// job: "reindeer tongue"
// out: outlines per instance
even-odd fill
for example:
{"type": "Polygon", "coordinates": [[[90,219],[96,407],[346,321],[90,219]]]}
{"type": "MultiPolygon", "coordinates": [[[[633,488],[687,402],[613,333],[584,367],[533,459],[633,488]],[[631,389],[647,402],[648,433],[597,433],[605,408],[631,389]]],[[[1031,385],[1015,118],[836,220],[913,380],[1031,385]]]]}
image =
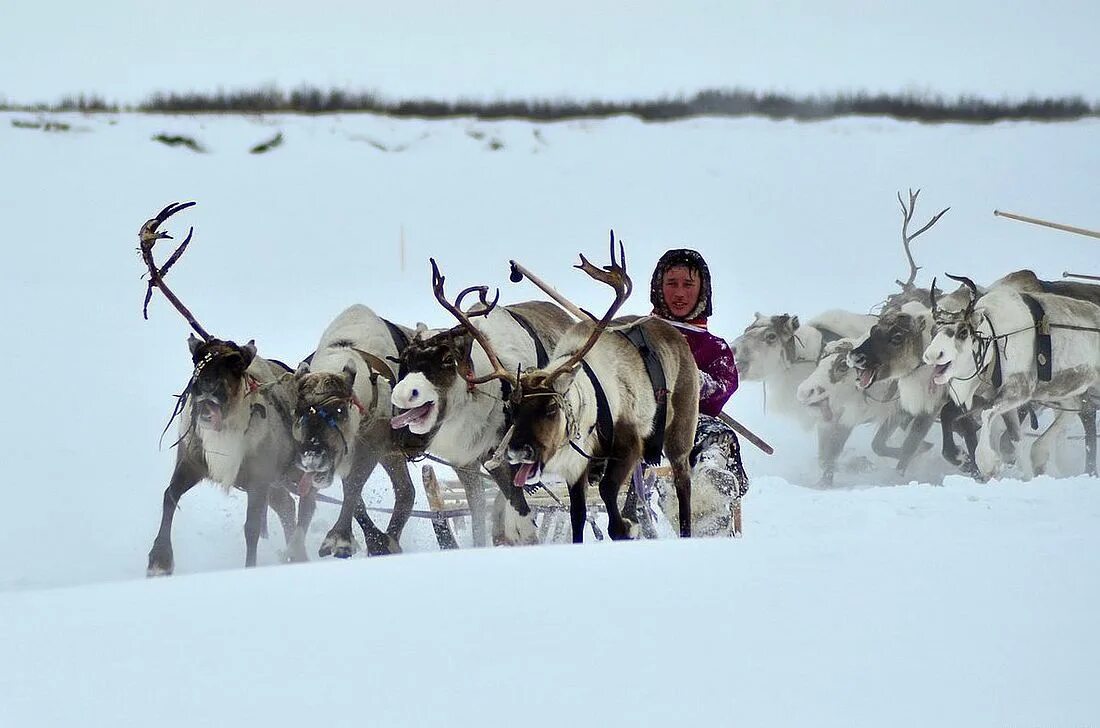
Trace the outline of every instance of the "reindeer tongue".
{"type": "Polygon", "coordinates": [[[515,474],[513,482],[516,487],[522,488],[526,486],[528,480],[538,465],[535,463],[525,462],[520,465],[515,474]]]}
{"type": "Polygon", "coordinates": [[[858,378],[858,382],[861,388],[865,389],[873,383],[876,373],[874,369],[864,369],[859,371],[858,378]]]}
{"type": "Polygon", "coordinates": [[[311,472],[305,472],[298,482],[298,493],[299,497],[304,497],[308,495],[314,484],[314,474],[311,472]]]}
{"type": "Polygon", "coordinates": [[[390,424],[392,429],[399,429],[408,425],[410,422],[418,419],[426,414],[434,403],[430,402],[417,407],[403,412],[393,417],[390,424]]]}

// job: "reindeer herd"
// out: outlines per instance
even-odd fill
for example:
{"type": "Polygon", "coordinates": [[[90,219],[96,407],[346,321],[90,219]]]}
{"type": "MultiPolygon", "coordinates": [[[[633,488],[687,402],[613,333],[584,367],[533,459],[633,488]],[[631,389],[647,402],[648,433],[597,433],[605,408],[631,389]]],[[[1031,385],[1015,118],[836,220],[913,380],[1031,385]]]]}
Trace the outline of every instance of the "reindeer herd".
{"type": "MultiPolygon", "coordinates": [[[[638,498],[630,484],[640,463],[667,459],[676,501],[672,516],[682,537],[693,534],[691,453],[697,421],[700,378],[688,345],[674,327],[655,317],[615,316],[632,291],[623,250],[611,237],[611,264],[600,268],[582,257],[578,269],[614,290],[614,300],[601,317],[586,315],[563,299],[497,305],[485,285],[466,288],[451,301],[444,292],[445,278],[432,260],[433,296],[458,324],[449,328],[409,327],[384,319],[365,306],[353,304],[326,327],[314,351],[295,369],[259,355],[253,341],[243,345],[209,335],[171,290],[165,277],[189,245],[193,229],[162,266],[154,261],[153,248],[169,236],[159,226],[194,203],[171,204],[141,226],[139,251],[148,270],[146,312],[155,287],[184,316],[196,334],[188,338],[193,372],[178,400],[177,460],[163,498],[161,524],[148,557],[149,576],[173,573],[172,521],[181,498],[203,479],[246,492],[246,566],[255,566],[258,539],[266,534],[269,507],[283,524],[289,561],[306,561],[305,540],[321,490],[341,480],[340,513],[320,545],[320,556],[349,557],[358,549],[352,522],[359,523],[369,555],[396,553],[415,498],[407,461],[427,455],[453,466],[467,494],[473,545],[537,543],[538,534],[526,493],[549,473],[566,483],[573,542],[581,542],[587,514],[587,486],[595,482],[608,516],[608,534],[615,540],[638,535],[638,498]],[[384,531],[374,523],[363,504],[362,488],[379,464],[393,485],[394,505],[384,531]],[[491,508],[486,502],[482,472],[489,474],[498,491],[491,508]]],[[[805,323],[788,314],[757,317],[733,345],[741,379],[766,382],[769,406],[816,429],[822,484],[832,485],[839,457],[856,426],[875,425],[872,449],[904,472],[930,446],[924,439],[938,418],[942,430],[942,456],[952,465],[984,481],[1015,458],[1023,429],[1049,408],[1054,420],[1034,442],[1029,456],[1033,473],[1047,469],[1051,445],[1074,415],[1084,422],[1086,470],[1096,476],[1096,411],[1100,395],[1100,285],[1040,281],[1029,271],[1014,272],[983,289],[964,276],[950,276],[963,285],[949,295],[917,287],[910,243],[937,221],[946,209],[911,236],[908,231],[918,194],[911,191],[901,230],[911,275],[876,317],[833,310],[805,323]]]]}
{"type": "Polygon", "coordinates": [[[168,287],[165,277],[190,243],[193,230],[162,267],[154,261],[153,247],[169,237],[159,226],[194,203],[171,204],[141,226],[139,250],[149,272],[146,311],[154,288],[159,289],[195,330],[189,341],[193,371],[173,415],[179,418],[176,465],[164,494],[160,528],[148,556],[148,575],[172,574],[175,565],[171,537],[173,516],[183,495],[203,479],[246,492],[246,567],[255,565],[258,539],[265,534],[269,506],[283,523],[289,561],[306,561],[305,540],[321,489],[341,480],[341,512],[320,546],[320,556],[349,557],[357,550],[352,522],[359,522],[369,555],[398,553],[401,533],[412,512],[414,492],[406,461],[429,454],[454,467],[467,492],[475,546],[488,543],[483,467],[500,491],[492,508],[493,544],[535,544],[538,535],[525,491],[551,472],[567,482],[573,541],[581,542],[587,513],[586,486],[595,481],[608,515],[608,534],[614,539],[634,538],[638,532],[634,497],[620,510],[619,497],[642,459],[668,458],[678,504],[680,535],[692,535],[690,456],[698,413],[699,374],[686,341],[672,326],[656,318],[614,316],[633,290],[622,246],[611,242],[611,265],[597,267],[581,256],[580,270],[613,289],[615,298],[602,317],[577,320],[557,304],[537,300],[499,307],[484,285],[466,288],[452,301],[445,296],[445,278],[432,260],[434,298],[459,324],[433,331],[420,324],[416,330],[384,319],[365,306],[355,305],[340,314],[323,333],[314,352],[295,369],[259,355],[253,341],[244,345],[210,336],[168,287]],[[375,524],[363,506],[362,487],[378,464],[393,482],[394,506],[385,531],[375,524]],[[663,373],[662,387],[656,387],[649,372],[654,365],[663,373]],[[465,310],[462,302],[474,293],[478,299],[465,310]]]}
{"type": "Polygon", "coordinates": [[[995,477],[1006,463],[1015,463],[1024,426],[1036,430],[1042,411],[1053,411],[1053,419],[1030,447],[1030,472],[1042,475],[1049,467],[1051,447],[1075,416],[1083,423],[1085,472],[1096,477],[1096,413],[1100,398],[1100,286],[1066,281],[1043,281],[1027,270],[1013,272],[982,289],[966,276],[948,276],[961,284],[957,291],[941,297],[934,279],[930,289],[917,289],[910,243],[946,213],[945,209],[914,234],[907,233],[919,191],[910,193],[908,206],[899,194],[903,215],[902,237],[911,272],[900,293],[889,297],[877,317],[832,310],[802,325],[796,315],[760,315],[733,344],[741,379],[765,382],[769,406],[817,430],[821,485],[832,485],[839,457],[854,428],[867,424],[876,427],[872,448],[876,455],[896,461],[896,469],[903,474],[916,457],[931,447],[924,439],[938,418],[942,435],[942,455],[949,464],[982,481],[995,477]],[[901,429],[900,444],[889,443],[901,429]]]}

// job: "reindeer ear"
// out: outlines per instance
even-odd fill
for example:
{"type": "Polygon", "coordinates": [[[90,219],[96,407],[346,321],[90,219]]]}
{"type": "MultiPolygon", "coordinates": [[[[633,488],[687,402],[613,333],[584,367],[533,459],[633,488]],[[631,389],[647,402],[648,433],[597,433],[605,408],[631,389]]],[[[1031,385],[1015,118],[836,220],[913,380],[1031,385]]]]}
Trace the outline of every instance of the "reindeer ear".
{"type": "Polygon", "coordinates": [[[467,362],[471,360],[471,355],[474,342],[474,336],[467,331],[463,331],[461,337],[457,340],[456,355],[461,362],[467,362]]]}
{"type": "Polygon", "coordinates": [[[187,341],[191,355],[194,357],[199,347],[203,343],[202,340],[197,337],[193,334],[190,334],[187,341]]]}
{"type": "Polygon", "coordinates": [[[926,316],[920,316],[915,319],[916,323],[916,330],[919,332],[923,332],[928,326],[930,318],[926,316]]]}
{"type": "Polygon", "coordinates": [[[296,370],[293,374],[295,379],[301,379],[310,372],[309,363],[303,360],[298,366],[296,370]]]}
{"type": "Polygon", "coordinates": [[[250,339],[249,342],[240,349],[245,369],[252,363],[256,355],[257,351],[254,339],[250,339]]]}
{"type": "Polygon", "coordinates": [[[797,315],[791,317],[790,322],[791,330],[794,331],[798,329],[800,325],[799,319],[797,315]]]}
{"type": "Polygon", "coordinates": [[[357,370],[356,366],[353,361],[349,360],[344,366],[341,375],[349,388],[353,388],[357,370]]]}
{"type": "Polygon", "coordinates": [[[428,326],[422,322],[417,322],[415,329],[415,336],[419,338],[423,338],[429,330],[428,326]]]}

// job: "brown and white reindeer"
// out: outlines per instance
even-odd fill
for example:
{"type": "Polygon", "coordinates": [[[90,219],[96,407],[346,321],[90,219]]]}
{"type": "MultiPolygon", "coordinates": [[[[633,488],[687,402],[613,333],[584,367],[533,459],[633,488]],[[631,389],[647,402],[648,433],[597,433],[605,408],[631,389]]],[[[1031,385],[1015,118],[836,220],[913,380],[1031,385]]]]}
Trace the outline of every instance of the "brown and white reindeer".
{"type": "Polygon", "coordinates": [[[608,514],[608,533],[614,539],[633,538],[637,526],[620,512],[617,497],[650,446],[656,445],[669,460],[679,503],[679,534],[691,536],[691,487],[689,459],[698,415],[699,374],[686,340],[673,326],[649,316],[611,329],[607,328],[632,289],[621,244],[617,261],[612,241],[610,266],[600,269],[581,256],[580,269],[593,278],[611,286],[617,295],[600,321],[576,323],[563,335],[546,366],[515,373],[504,367],[486,338],[463,315],[458,318],[485,349],[494,370],[480,381],[495,378],[508,382],[511,389],[508,405],[514,421],[503,442],[509,462],[517,466],[513,483],[518,487],[541,481],[543,474],[560,476],[568,486],[573,542],[581,543],[586,519],[586,491],[589,480],[596,480],[608,514]],[[655,392],[643,357],[630,335],[640,338],[663,370],[667,391],[655,392]],[[663,423],[656,421],[659,405],[666,409],[663,423]],[[646,443],[656,430],[660,441],[646,443]]]}
{"type": "Polygon", "coordinates": [[[414,489],[406,462],[406,438],[390,429],[390,392],[396,378],[384,360],[397,358],[412,332],[386,321],[364,305],[353,305],[337,316],[325,330],[310,361],[302,363],[291,378],[296,392],[292,432],[296,448],[296,466],[303,472],[301,486],[304,491],[328,486],[337,475],[342,481],[343,498],[339,516],[321,544],[319,555],[348,558],[358,549],[352,534],[352,522],[361,501],[363,486],[377,465],[381,464],[393,484],[395,503],[386,531],[380,530],[362,510],[358,517],[365,534],[368,554],[377,555],[400,552],[399,537],[412,512],[414,489]]]}
{"type": "MultiPolygon", "coordinates": [[[[488,355],[464,323],[452,329],[439,331],[419,330],[399,358],[398,382],[391,395],[392,404],[400,412],[391,419],[391,428],[404,428],[426,439],[427,452],[453,465],[465,489],[471,512],[471,533],[474,546],[486,545],[484,484],[478,469],[484,464],[499,487],[501,496],[493,506],[493,544],[529,544],[538,542],[533,515],[521,487],[513,485],[513,468],[493,459],[494,451],[511,424],[506,405],[509,393],[506,380],[477,381],[494,370],[488,355]]],[[[544,366],[563,333],[573,324],[573,318],[557,305],[538,300],[502,306],[486,301],[486,287],[469,287],[459,294],[452,305],[445,296],[442,277],[432,260],[433,293],[442,306],[475,327],[498,352],[500,364],[510,372],[544,366]],[[462,300],[471,293],[480,292],[481,301],[463,314],[462,300]]]]}
{"type": "Polygon", "coordinates": [[[266,533],[266,510],[269,505],[278,513],[286,536],[290,561],[306,561],[304,537],[315,508],[312,492],[302,496],[298,515],[292,499],[285,486],[293,471],[294,448],[290,433],[291,392],[278,381],[288,370],[280,363],[259,357],[254,342],[241,345],[209,335],[163,281],[166,274],[183,253],[191,239],[194,228],[163,266],[157,266],[152,256],[155,242],[172,237],[157,228],[173,215],[196,203],[170,204],[143,225],[139,233],[141,255],[148,269],[149,285],[145,301],[145,318],[154,287],[159,289],[202,339],[192,336],[188,339],[194,370],[177,406],[180,428],[175,467],[163,498],[160,528],[149,553],[147,575],[152,576],[172,574],[174,566],[171,532],[174,514],[183,495],[203,479],[247,492],[247,512],[244,530],[246,545],[246,566],[255,566],[258,538],[266,533]]]}
{"type": "MultiPolygon", "coordinates": [[[[943,435],[942,452],[945,459],[970,471],[977,439],[975,426],[949,398],[946,385],[934,380],[934,371],[922,360],[923,353],[931,339],[932,311],[916,300],[905,303],[900,308],[884,311],[865,339],[847,354],[847,363],[856,371],[857,387],[866,392],[874,385],[892,384],[896,386],[898,402],[897,420],[887,430],[906,424],[906,436],[900,448],[889,446],[884,439],[876,449],[877,454],[898,459],[897,472],[904,473],[914,458],[929,448],[923,439],[939,416],[943,435]],[[958,429],[965,440],[970,460],[962,459],[951,433],[958,429]]],[[[951,297],[964,296],[964,292],[955,292],[951,297]]]]}
{"type": "Polygon", "coordinates": [[[980,411],[980,432],[975,461],[982,477],[992,477],[1000,467],[1000,459],[992,444],[991,422],[998,416],[1008,415],[1032,401],[1054,406],[1057,411],[1054,423],[1033,443],[1031,454],[1033,472],[1041,473],[1045,470],[1052,440],[1060,433],[1069,413],[1080,410],[1083,399],[1093,400],[1100,392],[1100,306],[1087,299],[1033,291],[1022,291],[1013,285],[995,285],[983,296],[968,278],[958,277],[970,290],[971,296],[965,307],[950,309],[935,301],[935,332],[922,357],[933,369],[933,382],[949,387],[952,399],[962,407],[980,411]],[[988,402],[982,403],[977,396],[984,387],[992,391],[988,402]],[[1042,342],[1048,336],[1049,348],[1042,342]]]}

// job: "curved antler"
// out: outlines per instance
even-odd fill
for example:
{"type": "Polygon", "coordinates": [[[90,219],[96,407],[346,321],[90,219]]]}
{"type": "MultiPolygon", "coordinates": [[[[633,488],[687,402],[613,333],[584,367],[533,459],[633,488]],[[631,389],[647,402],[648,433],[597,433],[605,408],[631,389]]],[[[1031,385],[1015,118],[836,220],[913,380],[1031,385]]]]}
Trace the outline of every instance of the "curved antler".
{"type": "Polygon", "coordinates": [[[903,247],[910,269],[909,278],[904,282],[898,280],[894,281],[901,286],[903,292],[908,292],[913,288],[917,273],[921,269],[916,264],[911,251],[911,244],[913,240],[933,226],[951,207],[946,208],[938,213],[927,223],[911,236],[908,232],[908,227],[914,215],[916,202],[920,192],[920,188],[915,191],[909,188],[909,203],[907,207],[899,190],[897,196],[903,215],[902,235],[903,247]]]}
{"type": "Polygon", "coordinates": [[[488,286],[470,286],[459,293],[455,300],[454,306],[461,311],[462,307],[462,302],[465,297],[471,293],[475,292],[479,292],[479,301],[485,308],[476,312],[465,314],[470,318],[488,316],[496,306],[499,301],[500,293],[498,288],[495,297],[491,302],[487,300],[488,292],[488,286]]]}
{"type": "Polygon", "coordinates": [[[170,234],[157,230],[172,215],[197,204],[193,201],[184,203],[172,203],[163,208],[155,217],[146,221],[139,231],[139,251],[148,269],[149,280],[143,307],[143,317],[148,320],[148,306],[151,300],[153,288],[159,288],[166,298],[187,321],[195,332],[207,342],[213,337],[200,325],[193,315],[172,292],[164,282],[164,277],[170,269],[180,258],[192,239],[193,227],[191,227],[185,239],[162,266],[158,268],[153,257],[153,248],[157,241],[163,239],[173,239],[170,234]]]}
{"type": "Polygon", "coordinates": [[[930,291],[931,313],[933,320],[935,320],[938,312],[936,290],[937,277],[934,277],[932,283],[930,291]]]}
{"type": "Polygon", "coordinates": [[[466,380],[472,385],[482,384],[497,378],[508,382],[514,387],[518,387],[518,379],[503,366],[484,334],[471,323],[470,316],[487,315],[499,300],[499,291],[491,304],[487,302],[487,286],[476,286],[465,289],[452,304],[446,297],[444,290],[445,278],[440,272],[435,259],[431,257],[433,292],[440,305],[454,316],[471,334],[481,346],[494,369],[489,375],[473,378],[471,371],[466,380]],[[486,311],[468,315],[461,310],[460,304],[463,297],[473,291],[481,291],[481,300],[488,307],[486,311]]]}
{"type": "Polygon", "coordinates": [[[967,305],[965,311],[965,317],[969,318],[980,295],[976,285],[970,278],[963,276],[956,276],[951,274],[947,274],[948,277],[965,285],[970,290],[971,294],[970,300],[967,305]]]}
{"type": "Polygon", "coordinates": [[[583,270],[587,275],[612,287],[616,294],[614,300],[602,318],[596,323],[587,341],[565,362],[547,374],[544,384],[548,386],[559,376],[577,366],[583,358],[593,347],[616,313],[632,292],[632,282],[627,273],[625,253],[621,240],[619,244],[619,255],[617,260],[615,253],[615,238],[612,230],[610,242],[610,252],[611,264],[602,268],[598,268],[587,260],[583,254],[580,255],[580,264],[573,267],[583,270]]]}

